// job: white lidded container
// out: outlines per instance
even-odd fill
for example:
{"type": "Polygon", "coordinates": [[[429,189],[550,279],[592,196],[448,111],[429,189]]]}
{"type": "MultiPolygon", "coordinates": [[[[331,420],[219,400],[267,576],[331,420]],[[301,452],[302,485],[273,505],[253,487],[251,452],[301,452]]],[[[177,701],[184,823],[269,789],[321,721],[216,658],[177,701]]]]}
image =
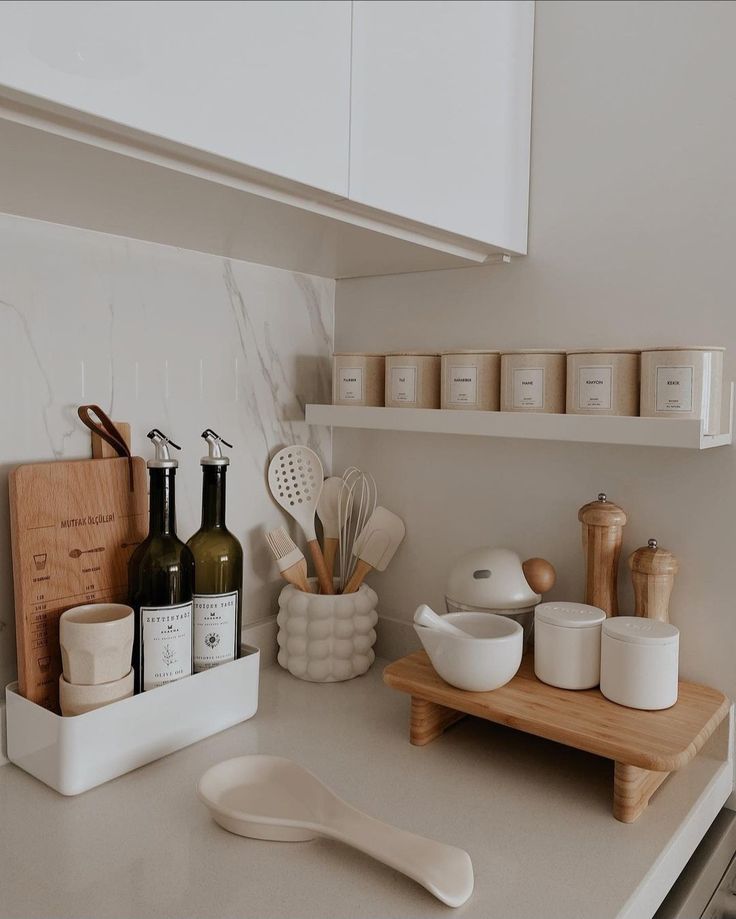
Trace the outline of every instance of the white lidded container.
{"type": "Polygon", "coordinates": [[[605,612],[597,607],[574,602],[549,602],[540,604],[535,611],[535,638],[534,653],[535,673],[538,679],[547,684],[564,689],[573,690],[589,689],[598,685],[600,678],[601,627],[606,618],[605,612]]]}
{"type": "Polygon", "coordinates": [[[498,351],[465,350],[443,351],[441,358],[441,408],[453,410],[474,410],[495,411],[499,410],[500,382],[500,355],[498,351]]]}
{"type": "Polygon", "coordinates": [[[385,364],[384,354],[368,353],[353,353],[344,352],[333,354],[333,405],[384,406],[385,364]]]}
{"type": "Polygon", "coordinates": [[[441,359],[439,354],[426,352],[410,352],[394,352],[386,355],[385,366],[385,406],[396,408],[415,408],[436,409],[440,407],[440,391],[441,359]]]}
{"type": "Polygon", "coordinates": [[[566,412],[573,414],[590,414],[624,416],[637,416],[639,412],[640,378],[640,354],[639,350],[621,349],[602,350],[588,349],[567,352],[567,383],[566,412]]]}
{"type": "Polygon", "coordinates": [[[528,349],[504,352],[501,356],[501,392],[500,397],[501,411],[515,412],[565,413],[566,352],[541,349],[528,349]]]}
{"type": "Polygon", "coordinates": [[[652,349],[641,352],[641,415],[647,417],[694,419],[703,419],[705,434],[716,434],[720,432],[721,424],[724,348],[690,346],[652,349]]]}
{"type": "Polygon", "coordinates": [[[483,612],[506,616],[518,622],[524,630],[524,644],[528,644],[533,628],[533,609],[541,601],[541,595],[535,592],[526,580],[519,555],[514,551],[503,548],[482,547],[466,553],[455,563],[448,579],[445,599],[448,613],[463,612],[483,612]]]}
{"type": "Polygon", "coordinates": [[[601,673],[600,688],[603,695],[611,701],[632,708],[646,710],[659,710],[669,708],[677,702],[678,693],[679,630],[671,624],[641,617],[619,617],[608,618],[602,625],[601,652],[601,673]]]}

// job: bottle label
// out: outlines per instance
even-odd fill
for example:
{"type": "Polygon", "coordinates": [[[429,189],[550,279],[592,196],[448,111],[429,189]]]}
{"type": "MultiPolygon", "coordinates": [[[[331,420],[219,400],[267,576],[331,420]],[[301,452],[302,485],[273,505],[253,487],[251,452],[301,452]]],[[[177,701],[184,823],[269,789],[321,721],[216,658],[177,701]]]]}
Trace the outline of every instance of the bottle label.
{"type": "Polygon", "coordinates": [[[235,660],[236,634],[238,595],[236,591],[222,594],[195,594],[193,603],[194,613],[194,673],[198,672],[235,660]]]}
{"type": "Polygon", "coordinates": [[[477,404],[477,368],[472,366],[456,367],[450,366],[449,371],[449,393],[448,404],[458,405],[477,404]]]}
{"type": "Polygon", "coordinates": [[[363,372],[362,368],[340,368],[338,372],[338,397],[340,402],[359,401],[363,401],[363,372]]]}
{"type": "Polygon", "coordinates": [[[392,401],[399,402],[414,403],[417,401],[416,394],[416,377],[417,371],[415,367],[393,367],[391,371],[391,397],[392,401]]]}
{"type": "Polygon", "coordinates": [[[694,366],[656,366],[656,412],[678,412],[689,413],[693,411],[693,390],[694,366]]]}
{"type": "Polygon", "coordinates": [[[613,366],[579,367],[578,372],[578,409],[587,409],[610,410],[612,406],[612,380],[613,366]]]}
{"type": "Polygon", "coordinates": [[[140,644],[142,659],[142,690],[146,691],[190,675],[192,671],[192,611],[193,603],[189,602],[169,606],[153,607],[141,607],[140,612],[141,631],[140,644]]]}
{"type": "Polygon", "coordinates": [[[514,368],[513,373],[513,408],[544,408],[545,368],[514,368]]]}

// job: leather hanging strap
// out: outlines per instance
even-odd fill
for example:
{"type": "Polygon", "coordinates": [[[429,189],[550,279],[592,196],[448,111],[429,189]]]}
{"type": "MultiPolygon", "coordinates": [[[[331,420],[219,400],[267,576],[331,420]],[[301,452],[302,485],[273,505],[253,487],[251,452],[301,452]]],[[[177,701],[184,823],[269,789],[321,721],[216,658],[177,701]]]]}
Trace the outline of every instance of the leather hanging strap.
{"type": "Polygon", "coordinates": [[[130,450],[123,437],[112,421],[100,407],[93,404],[79,406],[77,411],[80,419],[88,428],[111,446],[119,456],[127,458],[129,470],[129,482],[130,490],[134,491],[134,479],[132,458],[130,450]]]}

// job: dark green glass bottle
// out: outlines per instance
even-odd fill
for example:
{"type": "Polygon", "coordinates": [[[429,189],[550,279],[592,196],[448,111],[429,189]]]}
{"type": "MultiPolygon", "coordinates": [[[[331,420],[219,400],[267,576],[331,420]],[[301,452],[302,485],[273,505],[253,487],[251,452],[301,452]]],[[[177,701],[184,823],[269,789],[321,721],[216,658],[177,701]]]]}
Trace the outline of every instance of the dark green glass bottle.
{"type": "Polygon", "coordinates": [[[129,561],[129,601],[135,612],[133,663],[135,675],[135,692],[146,691],[192,674],[192,639],[194,566],[191,550],[176,536],[175,476],[178,463],[169,456],[169,445],[179,448],[155,428],[147,435],[156,446],[156,458],[148,462],[150,485],[150,520],[148,536],[136,549],[129,561]]]}
{"type": "Polygon", "coordinates": [[[195,673],[232,661],[240,656],[243,553],[240,541],[226,528],[226,476],[229,459],[221,454],[221,444],[232,446],[208,428],[202,435],[209,447],[209,455],[202,458],[203,483],[201,528],[187,541],[194,559],[193,626],[193,667],[195,673]]]}

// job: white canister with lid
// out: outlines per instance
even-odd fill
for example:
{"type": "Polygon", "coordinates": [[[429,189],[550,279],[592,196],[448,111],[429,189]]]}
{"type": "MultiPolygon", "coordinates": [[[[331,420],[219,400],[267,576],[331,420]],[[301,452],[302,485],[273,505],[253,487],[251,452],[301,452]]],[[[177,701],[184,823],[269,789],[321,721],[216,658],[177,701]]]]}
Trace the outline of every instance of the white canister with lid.
{"type": "Polygon", "coordinates": [[[534,641],[535,673],[538,679],[547,684],[564,689],[573,690],[589,689],[598,685],[600,678],[601,627],[606,618],[605,612],[597,607],[574,602],[549,602],[538,605],[535,611],[534,641]]]}
{"type": "Polygon", "coordinates": [[[603,695],[611,701],[632,708],[644,710],[659,710],[669,708],[677,702],[678,693],[679,630],[671,624],[640,617],[614,617],[606,620],[602,627],[601,650],[601,673],[600,688],[603,695]]]}
{"type": "Polygon", "coordinates": [[[441,408],[453,410],[474,410],[495,411],[499,410],[500,372],[500,356],[499,351],[463,350],[442,352],[442,365],[441,408]]]}
{"type": "Polygon", "coordinates": [[[706,434],[718,434],[721,428],[724,347],[713,347],[690,346],[677,348],[659,348],[643,351],[641,358],[641,416],[689,419],[702,419],[706,434]]]}

